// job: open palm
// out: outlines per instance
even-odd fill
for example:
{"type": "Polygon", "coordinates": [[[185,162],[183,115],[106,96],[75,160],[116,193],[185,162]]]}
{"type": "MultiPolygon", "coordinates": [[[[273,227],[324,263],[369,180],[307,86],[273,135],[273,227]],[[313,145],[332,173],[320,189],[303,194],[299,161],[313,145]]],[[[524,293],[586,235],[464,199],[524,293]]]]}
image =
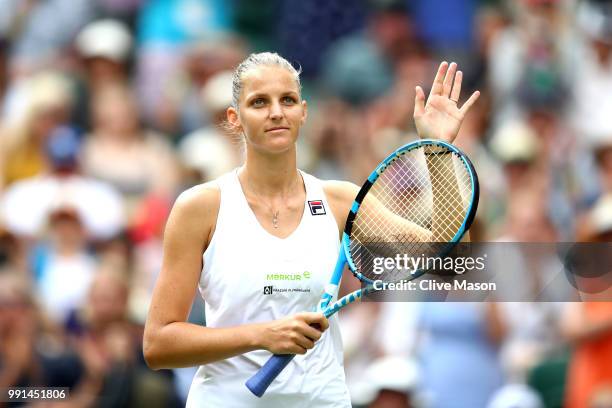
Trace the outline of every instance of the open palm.
{"type": "Polygon", "coordinates": [[[442,62],[439,67],[430,94],[425,104],[425,95],[421,87],[417,85],[415,99],[414,118],[418,134],[421,138],[442,140],[451,143],[455,140],[463,120],[471,107],[476,101],[480,95],[479,91],[474,92],[460,109],[457,104],[460,96],[462,79],[462,72],[457,70],[457,65],[453,63],[442,62]]]}

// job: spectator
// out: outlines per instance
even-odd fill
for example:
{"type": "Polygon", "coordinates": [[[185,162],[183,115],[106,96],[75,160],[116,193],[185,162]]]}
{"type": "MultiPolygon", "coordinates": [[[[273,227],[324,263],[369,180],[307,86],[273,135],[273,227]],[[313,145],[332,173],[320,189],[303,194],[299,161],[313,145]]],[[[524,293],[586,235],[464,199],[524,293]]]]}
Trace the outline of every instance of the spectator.
{"type": "Polygon", "coordinates": [[[108,239],[120,232],[125,227],[125,213],[121,196],[111,185],[81,175],[78,159],[80,148],[80,142],[74,129],[63,126],[54,129],[45,141],[44,158],[49,167],[48,172],[16,183],[10,186],[0,201],[0,214],[5,220],[7,228],[15,234],[28,239],[40,237],[47,223],[50,211],[60,206],[68,206],[76,211],[87,237],[97,241],[108,239]]]}
{"type": "MultiPolygon", "coordinates": [[[[545,185],[545,176],[538,171],[539,167],[538,155],[541,148],[540,142],[532,128],[522,122],[506,123],[493,135],[490,146],[492,152],[499,162],[498,166],[502,168],[503,181],[495,185],[490,185],[489,196],[486,202],[488,212],[485,216],[490,232],[500,234],[494,229],[501,227],[498,224],[502,215],[508,211],[509,199],[524,189],[542,189],[545,185]]],[[[520,211],[520,206],[515,206],[516,210],[520,211]]]]}
{"type": "Polygon", "coordinates": [[[573,104],[571,112],[572,123],[578,134],[580,143],[589,146],[593,144],[602,144],[602,141],[609,140],[612,133],[612,125],[609,119],[612,112],[612,103],[609,98],[601,98],[600,95],[609,95],[612,91],[612,29],[612,7],[609,2],[599,2],[590,0],[581,2],[577,11],[577,22],[580,29],[585,35],[583,47],[576,48],[581,52],[575,57],[575,68],[572,80],[573,104]],[[594,99],[599,102],[594,104],[594,99]]]}
{"type": "Polygon", "coordinates": [[[426,340],[418,353],[423,391],[430,407],[484,407],[494,393],[503,383],[503,375],[498,361],[497,348],[504,335],[504,323],[496,305],[492,303],[429,303],[421,309],[420,326],[426,335],[426,340]]]}
{"type": "Polygon", "coordinates": [[[189,170],[194,171],[198,175],[193,180],[197,182],[212,180],[238,166],[242,161],[242,140],[240,135],[234,135],[224,129],[225,117],[225,112],[232,102],[231,88],[232,76],[231,71],[222,71],[208,80],[201,92],[202,104],[208,112],[212,120],[210,125],[188,135],[182,140],[178,147],[183,164],[189,170]]]}
{"type": "Polygon", "coordinates": [[[543,403],[539,397],[534,391],[523,385],[509,385],[496,392],[493,398],[487,406],[487,408],[544,408],[543,403]]]}
{"type": "Polygon", "coordinates": [[[104,268],[97,272],[95,279],[91,286],[87,303],[79,320],[73,322],[72,330],[75,335],[76,347],[85,366],[90,383],[90,389],[97,397],[97,407],[178,407],[179,403],[170,379],[162,373],[155,373],[145,368],[140,348],[142,340],[142,327],[131,322],[128,316],[129,287],[126,278],[121,272],[104,268]]]}
{"type": "Polygon", "coordinates": [[[104,19],[92,22],[81,30],[75,40],[75,47],[83,67],[83,78],[79,85],[78,102],[75,107],[75,123],[85,130],[91,127],[90,113],[90,101],[100,89],[111,84],[123,84],[129,82],[129,63],[131,55],[133,39],[131,34],[125,25],[115,20],[104,19]]]}
{"type": "Polygon", "coordinates": [[[78,215],[77,211],[70,207],[60,206],[49,213],[49,242],[35,248],[34,255],[34,271],[38,290],[38,294],[42,304],[49,316],[59,325],[64,325],[69,315],[83,303],[94,275],[96,264],[95,260],[87,251],[87,243],[84,232],[82,222],[78,215]],[[69,286],[65,282],[70,282],[69,286]]]}
{"type": "Polygon", "coordinates": [[[61,336],[45,323],[45,315],[36,306],[33,295],[27,282],[23,277],[11,271],[3,271],[0,275],[0,387],[4,388],[15,387],[37,387],[44,386],[73,388],[73,398],[79,393],[74,388],[78,383],[82,372],[82,368],[75,353],[66,347],[62,340],[61,336]]]}
{"type": "Polygon", "coordinates": [[[83,170],[85,174],[111,184],[121,192],[127,201],[128,211],[128,220],[133,221],[140,201],[148,195],[158,195],[162,197],[173,197],[178,186],[178,173],[176,160],[174,154],[166,140],[160,135],[146,129],[141,126],[135,100],[131,91],[124,86],[108,85],[95,96],[92,107],[94,128],[91,134],[87,136],[83,146],[82,161],[83,170]]]}
{"type": "Polygon", "coordinates": [[[137,75],[136,73],[138,99],[142,102],[143,116],[156,127],[166,130],[157,120],[164,93],[168,86],[167,78],[173,78],[178,71],[182,71],[181,63],[190,44],[199,41],[215,42],[232,30],[231,12],[226,2],[218,0],[152,0],[144,3],[140,11],[137,27],[138,50],[136,55],[137,75]]]}
{"type": "Polygon", "coordinates": [[[599,198],[588,212],[587,212],[581,216],[580,229],[577,236],[580,241],[587,242],[612,242],[612,193],[607,193],[599,198]]]}
{"type": "Polygon", "coordinates": [[[612,359],[612,304],[608,302],[586,302],[584,303],[571,303],[567,305],[567,309],[563,324],[567,339],[574,344],[574,349],[570,364],[568,375],[566,399],[564,405],[568,408],[588,407],[601,391],[612,384],[612,367],[609,363],[612,359]]]}
{"type": "Polygon", "coordinates": [[[245,56],[244,44],[241,39],[228,35],[214,41],[202,40],[186,48],[180,69],[173,73],[164,84],[157,107],[154,113],[153,123],[160,129],[177,139],[186,133],[192,132],[201,127],[213,125],[216,120],[214,113],[218,106],[207,106],[201,94],[204,87],[208,81],[221,72],[230,70],[238,64],[245,56]]]}
{"type": "Polygon", "coordinates": [[[495,37],[489,49],[490,53],[488,57],[489,77],[494,107],[493,123],[498,126],[508,120],[520,119],[523,114],[523,108],[519,99],[521,93],[529,93],[537,95],[549,95],[561,92],[566,89],[571,76],[574,59],[572,54],[577,42],[565,17],[569,7],[559,0],[523,0],[510,3],[516,22],[508,26],[495,37]]]}
{"type": "Polygon", "coordinates": [[[2,14],[9,15],[3,19],[6,25],[1,30],[14,36],[11,54],[13,69],[17,72],[28,75],[54,63],[61,59],[63,48],[68,45],[81,27],[94,17],[94,2],[87,0],[63,0],[33,1],[9,0],[3,3],[2,14]]]}
{"type": "Polygon", "coordinates": [[[367,369],[366,375],[369,387],[374,390],[374,399],[368,404],[368,408],[410,408],[418,404],[418,398],[419,375],[416,362],[400,357],[386,357],[375,360],[367,369]]]}
{"type": "Polygon", "coordinates": [[[29,266],[27,260],[26,246],[24,241],[6,229],[6,227],[0,224],[0,272],[4,270],[5,268],[14,271],[22,276],[29,276],[29,266]]]}
{"type": "Polygon", "coordinates": [[[48,136],[56,127],[68,124],[73,100],[71,84],[64,75],[50,71],[40,73],[14,87],[8,101],[7,121],[3,129],[2,145],[2,184],[6,186],[16,181],[44,173],[49,168],[45,156],[45,149],[48,136]]]}

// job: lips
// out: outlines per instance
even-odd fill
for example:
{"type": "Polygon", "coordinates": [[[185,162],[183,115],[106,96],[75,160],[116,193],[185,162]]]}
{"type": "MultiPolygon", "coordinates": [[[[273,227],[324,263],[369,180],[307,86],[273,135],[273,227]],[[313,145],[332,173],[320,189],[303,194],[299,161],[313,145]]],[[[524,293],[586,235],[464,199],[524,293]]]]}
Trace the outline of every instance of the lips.
{"type": "Polygon", "coordinates": [[[287,127],[272,127],[274,128],[270,128],[264,131],[267,132],[277,131],[284,130],[289,130],[289,128],[287,127]]]}

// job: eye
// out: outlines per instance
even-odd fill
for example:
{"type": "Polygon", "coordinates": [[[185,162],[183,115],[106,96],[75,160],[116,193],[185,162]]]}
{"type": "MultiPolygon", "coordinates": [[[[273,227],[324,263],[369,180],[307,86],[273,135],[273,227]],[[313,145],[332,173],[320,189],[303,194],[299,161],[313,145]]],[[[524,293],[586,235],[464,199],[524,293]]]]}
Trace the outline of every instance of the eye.
{"type": "Polygon", "coordinates": [[[297,103],[297,101],[294,97],[290,96],[283,96],[281,100],[283,104],[291,105],[297,103]]]}
{"type": "Polygon", "coordinates": [[[260,97],[261,98],[257,98],[251,101],[251,106],[256,107],[263,107],[265,104],[265,99],[260,97]]]}

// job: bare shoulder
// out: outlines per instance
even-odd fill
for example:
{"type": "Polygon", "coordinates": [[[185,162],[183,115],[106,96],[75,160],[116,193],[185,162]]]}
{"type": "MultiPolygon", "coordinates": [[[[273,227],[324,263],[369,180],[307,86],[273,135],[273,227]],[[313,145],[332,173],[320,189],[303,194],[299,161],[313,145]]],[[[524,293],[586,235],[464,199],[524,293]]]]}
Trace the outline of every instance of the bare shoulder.
{"type": "Polygon", "coordinates": [[[182,192],[177,199],[174,206],[177,207],[182,211],[209,211],[213,207],[217,207],[217,212],[220,201],[220,190],[217,183],[213,181],[201,184],[192,187],[182,192]]]}
{"type": "Polygon", "coordinates": [[[182,192],[175,201],[169,220],[168,227],[176,225],[182,230],[186,229],[191,231],[202,238],[202,243],[207,246],[215,228],[220,205],[220,190],[216,182],[213,181],[192,187],[182,192]]]}
{"type": "Polygon", "coordinates": [[[356,196],[359,191],[359,187],[353,183],[345,181],[331,180],[323,182],[323,188],[328,201],[338,224],[340,230],[344,229],[344,224],[348,215],[351,206],[356,196]]]}

